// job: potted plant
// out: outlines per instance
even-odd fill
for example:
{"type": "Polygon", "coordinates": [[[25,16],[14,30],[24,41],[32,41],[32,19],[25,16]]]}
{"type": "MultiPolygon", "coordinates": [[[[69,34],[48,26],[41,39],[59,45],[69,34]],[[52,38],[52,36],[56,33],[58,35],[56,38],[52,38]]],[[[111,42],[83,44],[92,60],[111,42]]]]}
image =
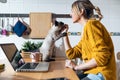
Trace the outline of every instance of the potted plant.
{"type": "Polygon", "coordinates": [[[42,42],[35,43],[30,41],[26,41],[28,42],[24,42],[21,49],[21,53],[22,57],[29,57],[30,53],[33,52],[37,51],[41,46],[42,44],[42,42]]]}

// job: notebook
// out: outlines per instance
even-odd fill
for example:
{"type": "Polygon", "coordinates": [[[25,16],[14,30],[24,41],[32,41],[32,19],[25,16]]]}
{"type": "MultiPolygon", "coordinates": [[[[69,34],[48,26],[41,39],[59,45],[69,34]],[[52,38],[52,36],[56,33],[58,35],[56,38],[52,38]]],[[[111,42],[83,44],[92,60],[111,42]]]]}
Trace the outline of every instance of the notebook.
{"type": "Polygon", "coordinates": [[[15,71],[20,72],[30,72],[30,71],[34,72],[41,71],[41,72],[48,71],[49,67],[49,64],[51,63],[47,62],[41,62],[37,63],[33,62],[29,62],[25,63],[25,62],[20,54],[20,53],[17,48],[15,44],[13,43],[9,43],[5,44],[0,44],[0,45],[2,49],[9,61],[15,71]]]}

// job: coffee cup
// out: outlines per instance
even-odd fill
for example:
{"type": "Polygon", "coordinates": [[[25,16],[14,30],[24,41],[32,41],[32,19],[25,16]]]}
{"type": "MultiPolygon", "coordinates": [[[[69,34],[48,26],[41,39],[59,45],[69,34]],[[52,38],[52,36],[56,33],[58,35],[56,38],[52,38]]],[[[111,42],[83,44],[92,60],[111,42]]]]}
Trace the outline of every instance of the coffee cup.
{"type": "Polygon", "coordinates": [[[31,57],[32,62],[37,62],[41,61],[40,57],[40,55],[41,57],[40,52],[31,52],[30,59],[31,57]]]}
{"type": "Polygon", "coordinates": [[[67,67],[72,68],[71,64],[72,60],[66,60],[65,63],[65,67],[67,67]]]}

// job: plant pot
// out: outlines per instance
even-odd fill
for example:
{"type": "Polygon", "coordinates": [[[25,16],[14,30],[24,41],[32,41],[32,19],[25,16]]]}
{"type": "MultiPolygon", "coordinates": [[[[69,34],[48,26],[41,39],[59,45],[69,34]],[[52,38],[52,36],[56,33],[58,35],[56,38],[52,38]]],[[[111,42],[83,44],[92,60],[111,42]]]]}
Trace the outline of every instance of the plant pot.
{"type": "Polygon", "coordinates": [[[22,51],[21,54],[22,57],[25,58],[30,58],[30,56],[31,52],[26,52],[22,51]]]}

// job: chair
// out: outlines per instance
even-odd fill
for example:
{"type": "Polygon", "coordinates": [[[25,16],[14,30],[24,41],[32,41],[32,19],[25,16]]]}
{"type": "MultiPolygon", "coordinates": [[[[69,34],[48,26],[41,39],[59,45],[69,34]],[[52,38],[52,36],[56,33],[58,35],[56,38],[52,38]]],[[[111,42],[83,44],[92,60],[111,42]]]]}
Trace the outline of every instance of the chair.
{"type": "Polygon", "coordinates": [[[117,80],[120,80],[120,52],[118,52],[117,55],[117,60],[118,60],[116,64],[117,66],[117,80]]]}

